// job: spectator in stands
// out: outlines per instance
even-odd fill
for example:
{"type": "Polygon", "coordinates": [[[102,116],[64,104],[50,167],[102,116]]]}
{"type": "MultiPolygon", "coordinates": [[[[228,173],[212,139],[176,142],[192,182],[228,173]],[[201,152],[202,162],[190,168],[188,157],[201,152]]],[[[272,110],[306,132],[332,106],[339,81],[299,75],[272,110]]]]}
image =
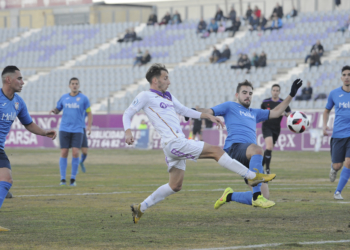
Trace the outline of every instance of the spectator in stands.
{"type": "Polygon", "coordinates": [[[225,26],[221,23],[220,22],[218,29],[217,33],[218,31],[218,33],[225,32],[225,26]]]}
{"type": "Polygon", "coordinates": [[[296,96],[296,100],[304,100],[306,101],[311,100],[313,91],[313,87],[312,89],[311,84],[309,80],[307,83],[307,87],[304,87],[302,90],[302,94],[298,96],[296,96]]]}
{"type": "Polygon", "coordinates": [[[178,24],[182,23],[181,17],[178,11],[175,11],[175,13],[172,17],[172,21],[171,19],[172,24],[178,24]]]}
{"type": "Polygon", "coordinates": [[[267,20],[264,15],[261,15],[259,22],[259,26],[258,30],[265,30],[265,27],[267,23],[267,20]]]}
{"type": "Polygon", "coordinates": [[[321,65],[320,57],[316,50],[313,50],[313,51],[310,57],[310,69],[313,66],[317,66],[317,68],[320,64],[321,65]]]}
{"type": "Polygon", "coordinates": [[[282,20],[282,19],[278,17],[276,13],[274,13],[273,20],[271,26],[271,27],[264,29],[267,30],[276,30],[282,28],[283,25],[282,20]]]}
{"type": "Polygon", "coordinates": [[[221,7],[218,7],[214,18],[216,21],[220,21],[224,18],[223,11],[219,8],[221,7]]]}
{"type": "Polygon", "coordinates": [[[279,5],[279,3],[277,3],[275,9],[274,7],[273,12],[271,16],[271,20],[273,18],[274,14],[277,14],[278,18],[283,18],[283,10],[282,6],[279,5]]]}
{"type": "Polygon", "coordinates": [[[249,29],[250,31],[257,30],[259,26],[259,18],[254,14],[253,13],[253,17],[250,22],[250,27],[249,29]]]}
{"type": "Polygon", "coordinates": [[[231,69],[247,69],[247,73],[249,73],[251,67],[251,63],[247,55],[245,54],[243,54],[238,60],[237,65],[233,65],[232,64],[231,69]]]}
{"type": "Polygon", "coordinates": [[[220,51],[214,46],[213,47],[213,51],[211,57],[209,59],[211,63],[215,63],[220,59],[221,55],[220,51]]]}
{"type": "Polygon", "coordinates": [[[142,38],[137,36],[137,35],[134,28],[131,28],[130,31],[130,35],[132,42],[136,41],[137,39],[138,41],[142,40],[142,38]]]}
{"type": "Polygon", "coordinates": [[[139,66],[145,65],[146,64],[151,61],[151,56],[148,50],[146,50],[141,59],[140,62],[139,66]]]}
{"type": "Polygon", "coordinates": [[[233,22],[232,26],[225,29],[225,31],[231,31],[233,32],[232,36],[232,38],[239,29],[241,25],[241,22],[239,17],[236,17],[236,21],[234,22],[233,22]]]}
{"type": "Polygon", "coordinates": [[[157,20],[157,15],[155,14],[151,14],[149,17],[148,22],[147,20],[147,25],[153,25],[159,22],[157,20]]]}
{"type": "Polygon", "coordinates": [[[221,63],[225,62],[230,59],[231,53],[230,49],[228,45],[225,45],[225,47],[223,51],[220,56],[220,59],[215,63],[221,63]]]}
{"type": "Polygon", "coordinates": [[[293,18],[297,16],[298,14],[298,12],[296,8],[294,6],[290,13],[285,16],[288,18],[293,18]]]}
{"type": "Polygon", "coordinates": [[[200,22],[198,24],[197,29],[197,33],[201,33],[206,31],[207,27],[207,23],[205,22],[203,18],[201,18],[200,22]]]}
{"type": "Polygon", "coordinates": [[[255,12],[253,12],[255,16],[259,19],[261,16],[261,10],[257,7],[259,6],[255,6],[254,11],[255,12]]]}
{"type": "Polygon", "coordinates": [[[317,41],[312,47],[310,51],[310,54],[306,56],[305,61],[306,64],[307,62],[307,60],[312,56],[310,55],[314,52],[312,51],[316,51],[318,53],[319,57],[322,57],[324,52],[324,49],[320,41],[321,40],[317,40],[317,41]]]}
{"type": "Polygon", "coordinates": [[[266,67],[267,63],[267,59],[266,55],[264,51],[263,50],[259,57],[258,63],[258,67],[266,67]]]}
{"type": "Polygon", "coordinates": [[[217,33],[218,29],[218,25],[217,23],[213,18],[207,28],[207,31],[210,33],[214,32],[217,33]]]}
{"type": "Polygon", "coordinates": [[[158,24],[160,25],[167,25],[171,19],[171,16],[169,12],[166,12],[165,16],[163,17],[161,23],[158,24]]]}
{"type": "Polygon", "coordinates": [[[133,36],[129,29],[126,29],[125,32],[125,34],[123,38],[119,39],[118,40],[119,43],[125,42],[129,42],[133,41],[133,36]]]}
{"type": "Polygon", "coordinates": [[[258,67],[259,65],[259,56],[255,53],[253,53],[253,58],[252,56],[251,62],[252,66],[258,67]]]}
{"type": "Polygon", "coordinates": [[[253,12],[250,6],[250,5],[249,3],[248,8],[246,12],[245,19],[249,22],[251,20],[253,12]]]}
{"type": "Polygon", "coordinates": [[[141,50],[139,49],[138,48],[138,52],[137,52],[133,66],[134,68],[137,64],[138,66],[141,62],[142,57],[143,55],[141,50]]]}
{"type": "Polygon", "coordinates": [[[232,6],[230,11],[228,19],[229,19],[232,21],[232,25],[236,20],[236,11],[233,6],[232,6]]]}
{"type": "Polygon", "coordinates": [[[342,31],[343,33],[347,30],[349,30],[350,32],[350,15],[348,19],[346,22],[343,26],[344,27],[339,28],[338,31],[342,31]]]}

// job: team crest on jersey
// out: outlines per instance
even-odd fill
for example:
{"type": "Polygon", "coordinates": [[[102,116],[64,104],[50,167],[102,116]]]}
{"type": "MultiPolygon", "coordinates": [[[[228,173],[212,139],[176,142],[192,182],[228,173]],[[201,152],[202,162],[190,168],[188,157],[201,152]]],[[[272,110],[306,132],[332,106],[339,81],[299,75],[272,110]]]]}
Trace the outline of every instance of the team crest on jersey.
{"type": "Polygon", "coordinates": [[[18,110],[19,106],[19,102],[15,102],[15,109],[18,110]]]}
{"type": "Polygon", "coordinates": [[[79,101],[80,99],[80,97],[78,97],[77,96],[76,101],[79,101]]]}
{"type": "Polygon", "coordinates": [[[140,101],[136,98],[132,103],[133,106],[136,106],[139,102],[140,101]]]}

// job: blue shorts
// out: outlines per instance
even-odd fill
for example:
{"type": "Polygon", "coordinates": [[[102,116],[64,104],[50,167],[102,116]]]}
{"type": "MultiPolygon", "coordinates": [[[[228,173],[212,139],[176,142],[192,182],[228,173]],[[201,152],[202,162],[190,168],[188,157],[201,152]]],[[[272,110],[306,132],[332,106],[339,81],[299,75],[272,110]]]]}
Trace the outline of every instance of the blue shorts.
{"type": "Polygon", "coordinates": [[[10,162],[5,152],[6,151],[0,150],[0,168],[7,168],[11,170],[11,167],[10,162]]]}
{"type": "Polygon", "coordinates": [[[88,148],[88,141],[85,128],[84,127],[84,131],[82,145],[81,147],[84,148],[88,148]]]}
{"type": "Polygon", "coordinates": [[[77,148],[81,148],[83,140],[83,133],[72,133],[63,131],[59,131],[60,148],[73,148],[71,147],[77,148]]]}
{"type": "Polygon", "coordinates": [[[346,157],[349,157],[350,159],[350,137],[346,137],[348,138],[331,138],[331,151],[332,163],[343,163],[346,157]]]}
{"type": "Polygon", "coordinates": [[[249,168],[249,164],[250,160],[247,158],[246,154],[247,148],[253,143],[233,143],[230,148],[224,149],[225,152],[232,158],[236,160],[248,168],[249,168]]]}

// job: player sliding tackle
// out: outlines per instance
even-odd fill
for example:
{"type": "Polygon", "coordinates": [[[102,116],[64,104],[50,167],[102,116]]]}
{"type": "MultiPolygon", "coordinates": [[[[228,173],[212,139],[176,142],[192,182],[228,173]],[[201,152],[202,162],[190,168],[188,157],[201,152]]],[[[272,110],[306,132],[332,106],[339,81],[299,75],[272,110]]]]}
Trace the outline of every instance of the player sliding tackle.
{"type": "Polygon", "coordinates": [[[141,92],[124,113],[123,117],[123,121],[125,132],[125,140],[128,145],[133,144],[134,140],[130,127],[132,117],[142,108],[161,137],[161,142],[165,156],[165,160],[168,166],[169,178],[169,182],[160,187],[141,203],[131,205],[132,212],[134,223],[137,223],[145,211],[150,207],[158,203],[168,196],[180,191],[182,186],[186,165],[186,160],[194,160],[208,158],[214,159],[223,167],[244,177],[251,186],[255,186],[262,182],[267,182],[275,178],[276,174],[271,174],[267,175],[251,171],[237,161],[233,159],[219,147],[208,144],[201,141],[188,140],[182,131],[177,113],[184,116],[197,119],[208,119],[215,123],[220,127],[224,126],[220,119],[210,114],[202,113],[183,106],[174,96],[167,92],[170,82],[168,75],[168,71],[164,65],[154,64],[149,68],[146,78],[150,84],[150,90],[141,92]]]}
{"type": "MultiPolygon", "coordinates": [[[[56,132],[53,130],[46,131],[37,126],[32,120],[29,114],[25,103],[23,100],[16,92],[21,92],[22,88],[24,84],[20,70],[15,66],[8,66],[4,68],[1,76],[3,85],[0,94],[0,113],[1,117],[0,124],[1,129],[0,138],[0,209],[6,196],[12,185],[12,181],[11,166],[7,156],[4,150],[5,140],[13,122],[17,117],[27,130],[35,134],[48,137],[54,139],[56,138],[56,132]]],[[[8,231],[10,230],[0,226],[0,231],[8,231]]]]}
{"type": "MultiPolygon", "coordinates": [[[[256,145],[256,123],[270,119],[279,118],[286,109],[299,89],[302,85],[301,79],[297,79],[292,83],[291,91],[288,97],[272,110],[254,109],[250,108],[251,101],[253,93],[253,87],[249,80],[238,84],[235,96],[238,102],[226,102],[209,109],[199,109],[199,111],[212,115],[220,116],[224,117],[228,132],[227,138],[225,142],[224,149],[231,158],[236,160],[241,163],[252,171],[257,168],[258,172],[263,172],[263,168],[262,164],[264,151],[260,146],[256,145]]],[[[234,201],[257,207],[267,208],[276,204],[272,201],[268,200],[269,194],[268,185],[265,183],[261,183],[252,188],[252,192],[233,192],[232,188],[228,187],[214,205],[214,208],[217,209],[227,202],[234,201]]]]}

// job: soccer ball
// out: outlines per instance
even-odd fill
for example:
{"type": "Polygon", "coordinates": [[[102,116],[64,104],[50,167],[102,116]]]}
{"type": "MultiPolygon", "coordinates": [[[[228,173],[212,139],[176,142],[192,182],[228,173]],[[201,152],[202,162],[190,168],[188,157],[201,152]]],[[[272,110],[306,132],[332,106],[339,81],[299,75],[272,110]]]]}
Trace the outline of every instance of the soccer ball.
{"type": "Polygon", "coordinates": [[[295,133],[302,133],[309,127],[310,123],[307,117],[304,113],[299,111],[295,111],[290,114],[287,119],[287,125],[290,131],[294,132],[295,133]]]}

